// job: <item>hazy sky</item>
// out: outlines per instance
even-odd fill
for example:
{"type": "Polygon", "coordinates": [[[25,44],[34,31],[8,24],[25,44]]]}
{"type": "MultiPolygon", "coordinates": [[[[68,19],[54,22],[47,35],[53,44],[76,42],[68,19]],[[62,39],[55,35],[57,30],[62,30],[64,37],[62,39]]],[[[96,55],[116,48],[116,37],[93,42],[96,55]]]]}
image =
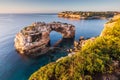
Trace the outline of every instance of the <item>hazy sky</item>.
{"type": "Polygon", "coordinates": [[[0,0],[0,13],[30,13],[28,12],[35,13],[53,13],[67,10],[68,12],[69,10],[76,11],[107,11],[105,10],[110,11],[120,11],[120,0],[0,0]]]}

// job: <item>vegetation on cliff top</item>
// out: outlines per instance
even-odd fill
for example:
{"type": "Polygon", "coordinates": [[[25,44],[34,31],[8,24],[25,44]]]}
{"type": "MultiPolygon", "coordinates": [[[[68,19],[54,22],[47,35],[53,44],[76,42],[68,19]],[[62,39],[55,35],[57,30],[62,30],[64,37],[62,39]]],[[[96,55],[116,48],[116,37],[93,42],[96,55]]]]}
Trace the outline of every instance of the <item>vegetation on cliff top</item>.
{"type": "Polygon", "coordinates": [[[88,40],[85,44],[80,51],[76,52],[72,57],[67,56],[56,62],[51,63],[45,66],[44,66],[34,73],[33,73],[29,79],[30,80],[90,80],[94,79],[97,74],[98,73],[102,74],[107,73],[109,74],[113,72],[116,68],[113,64],[113,61],[119,61],[120,63],[120,16],[117,20],[115,19],[114,21],[114,19],[110,22],[106,24],[105,28],[102,33],[101,36],[98,37],[93,41],[88,40]],[[111,24],[113,25],[108,25],[111,24]]]}
{"type": "Polygon", "coordinates": [[[105,12],[93,12],[89,11],[89,12],[75,11],[74,12],[72,11],[64,11],[66,12],[62,12],[58,13],[59,18],[60,17],[67,18],[71,18],[84,19],[103,19],[112,17],[120,12],[109,12],[111,11],[105,12]]]}

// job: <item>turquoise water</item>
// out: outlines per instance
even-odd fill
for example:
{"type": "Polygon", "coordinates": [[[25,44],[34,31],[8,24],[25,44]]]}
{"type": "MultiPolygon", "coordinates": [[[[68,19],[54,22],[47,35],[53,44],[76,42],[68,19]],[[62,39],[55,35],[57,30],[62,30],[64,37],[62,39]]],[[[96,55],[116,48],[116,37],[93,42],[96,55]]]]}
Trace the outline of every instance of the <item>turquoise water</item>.
{"type": "MultiPolygon", "coordinates": [[[[37,58],[30,58],[26,56],[21,55],[16,52],[14,46],[14,40],[15,34],[19,31],[24,27],[29,25],[34,22],[40,21],[45,22],[49,22],[58,21],[68,23],[75,25],[76,31],[75,36],[75,40],[78,40],[80,36],[85,36],[83,37],[87,38],[95,36],[98,36],[103,28],[103,24],[108,20],[70,20],[56,17],[58,16],[56,15],[50,15],[44,14],[46,15],[40,14],[0,14],[0,80],[27,80],[32,73],[37,70],[42,66],[46,65],[47,63],[52,62],[63,56],[66,56],[67,54],[67,52],[62,50],[57,51],[43,55],[37,58]]],[[[56,42],[62,39],[62,35],[54,31],[50,33],[51,42],[51,46],[54,46],[56,42]]],[[[66,47],[69,48],[73,46],[73,41],[66,40],[62,40],[61,44],[59,44],[59,47],[64,48],[66,47]]]]}

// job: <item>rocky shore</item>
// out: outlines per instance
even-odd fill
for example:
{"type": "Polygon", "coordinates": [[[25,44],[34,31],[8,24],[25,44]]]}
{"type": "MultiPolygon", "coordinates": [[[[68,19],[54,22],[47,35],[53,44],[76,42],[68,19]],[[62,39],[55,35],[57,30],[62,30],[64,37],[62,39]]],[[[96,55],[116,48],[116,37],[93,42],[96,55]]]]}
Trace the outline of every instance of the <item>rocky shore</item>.
{"type": "Polygon", "coordinates": [[[16,34],[14,42],[15,42],[15,45],[14,45],[16,49],[19,53],[28,55],[39,56],[39,55],[47,53],[49,50],[49,45],[50,39],[49,35],[51,31],[55,31],[61,33],[64,39],[65,38],[74,38],[75,32],[75,26],[70,24],[58,22],[47,23],[41,22],[37,22],[35,23],[31,24],[33,25],[28,26],[23,29],[18,33],[16,34]]]}
{"type": "Polygon", "coordinates": [[[68,11],[64,11],[66,12],[62,12],[58,13],[58,17],[63,18],[76,19],[85,19],[89,20],[94,19],[105,19],[113,17],[115,15],[119,14],[119,12],[89,12],[75,11],[76,12],[68,11]]]}
{"type": "Polygon", "coordinates": [[[69,52],[68,56],[72,56],[73,55],[77,52],[81,50],[81,49],[84,45],[86,42],[90,40],[90,41],[94,41],[95,39],[95,37],[92,37],[88,39],[86,39],[82,36],[81,36],[78,41],[74,41],[73,45],[74,47],[70,49],[66,50],[69,52]]]}

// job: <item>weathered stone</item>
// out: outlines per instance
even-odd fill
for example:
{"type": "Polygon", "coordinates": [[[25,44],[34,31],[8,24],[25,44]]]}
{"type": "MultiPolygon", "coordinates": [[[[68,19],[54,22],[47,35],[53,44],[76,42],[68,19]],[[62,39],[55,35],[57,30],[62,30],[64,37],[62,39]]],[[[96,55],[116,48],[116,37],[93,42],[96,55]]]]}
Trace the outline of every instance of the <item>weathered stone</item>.
{"type": "Polygon", "coordinates": [[[16,34],[15,41],[15,47],[18,52],[22,54],[33,55],[40,55],[46,53],[49,49],[48,45],[50,40],[50,39],[49,35],[51,31],[55,31],[61,33],[64,39],[65,38],[74,38],[75,32],[75,27],[73,25],[65,23],[58,22],[54,22],[46,24],[47,23],[41,22],[36,22],[38,23],[33,23],[33,24],[27,27],[26,27],[18,33],[16,34]],[[39,53],[36,53],[37,52],[39,53]]]}
{"type": "Polygon", "coordinates": [[[70,49],[67,49],[67,52],[71,53],[69,54],[77,52],[80,50],[81,50],[81,49],[85,44],[88,40],[93,42],[95,39],[95,37],[92,37],[88,39],[84,39],[84,37],[82,35],[79,40],[80,41],[74,41],[74,47],[70,49]]]}
{"type": "Polygon", "coordinates": [[[78,42],[76,41],[74,41],[74,47],[77,47],[78,46],[78,42]]]}
{"type": "Polygon", "coordinates": [[[84,37],[82,36],[80,36],[79,41],[84,40],[84,37]]]}

